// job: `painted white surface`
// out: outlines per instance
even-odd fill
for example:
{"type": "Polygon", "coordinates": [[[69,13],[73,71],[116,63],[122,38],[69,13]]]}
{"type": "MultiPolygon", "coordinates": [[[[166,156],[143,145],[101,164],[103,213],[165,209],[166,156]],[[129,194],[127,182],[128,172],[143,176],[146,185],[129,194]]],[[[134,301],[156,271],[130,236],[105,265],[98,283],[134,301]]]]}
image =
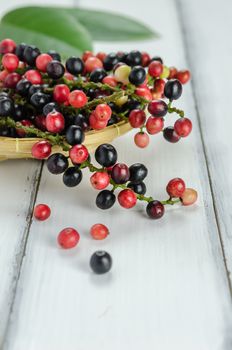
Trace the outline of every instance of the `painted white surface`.
{"type": "MultiPolygon", "coordinates": [[[[232,348],[231,329],[231,305],[229,289],[213,207],[191,86],[186,86],[180,104],[193,119],[195,127],[191,137],[175,145],[168,144],[160,137],[153,137],[149,148],[142,151],[134,147],[131,134],[115,142],[121,160],[129,164],[141,160],[148,166],[150,173],[147,181],[148,192],[162,199],[165,195],[165,185],[170,178],[177,176],[183,177],[189,186],[197,188],[200,196],[199,204],[191,208],[172,207],[161,221],[150,221],[143,215],[144,209],[142,204],[129,212],[116,206],[106,213],[95,208],[94,201],[96,193],[89,186],[87,176],[78,189],[68,189],[63,186],[61,178],[51,175],[44,169],[36,203],[45,202],[51,206],[53,213],[51,219],[43,223],[33,222],[31,227],[6,340],[4,350],[53,350],[128,349],[191,350],[228,350],[232,348]],[[97,248],[109,250],[114,260],[114,267],[108,275],[95,276],[89,271],[88,262],[90,256],[97,248]],[[61,228],[72,225],[82,234],[79,247],[71,251],[63,251],[56,246],[56,236],[61,228]],[[110,227],[111,235],[103,242],[95,242],[89,238],[88,231],[91,224],[102,221],[110,227]]],[[[151,2],[147,0],[137,5],[121,0],[114,2],[102,0],[93,2],[95,7],[120,11],[142,19],[162,33],[162,40],[128,44],[97,44],[95,50],[142,49],[163,56],[168,65],[187,67],[182,35],[174,1],[170,0],[151,2]]],[[[1,175],[1,193],[9,189],[17,170],[19,175],[12,195],[20,196],[20,184],[25,175],[18,170],[20,166],[26,171],[24,164],[4,163],[5,174],[1,175]]],[[[197,45],[191,53],[199,62],[193,68],[204,76],[206,70],[197,45]]],[[[0,211],[1,219],[18,240],[15,222],[10,218],[5,218],[0,211]]],[[[202,96],[206,95],[216,85],[207,85],[202,88],[202,96]]],[[[0,262],[0,274],[7,274],[3,258],[0,262]]],[[[218,175],[214,167],[211,176],[216,180],[218,175]]],[[[8,308],[4,309],[2,300],[0,312],[8,313],[8,308]]],[[[191,23],[192,18],[189,14],[185,24],[191,23]]],[[[6,238],[5,249],[10,247],[10,242],[6,238]]],[[[14,258],[13,252],[8,258],[9,264],[14,258]]],[[[23,212],[20,210],[20,219],[23,226],[23,212]]],[[[193,29],[187,31],[191,41],[193,29]]],[[[82,1],[87,5],[92,6],[92,1],[82,1]]],[[[24,162],[34,169],[34,163],[24,162]]],[[[8,206],[13,205],[7,195],[8,206]]],[[[204,26],[198,36],[203,35],[204,26]]],[[[172,123],[173,115],[167,120],[172,123]]],[[[193,26],[196,33],[199,27],[193,26]]],[[[24,202],[28,207],[28,198],[24,202]]]]}

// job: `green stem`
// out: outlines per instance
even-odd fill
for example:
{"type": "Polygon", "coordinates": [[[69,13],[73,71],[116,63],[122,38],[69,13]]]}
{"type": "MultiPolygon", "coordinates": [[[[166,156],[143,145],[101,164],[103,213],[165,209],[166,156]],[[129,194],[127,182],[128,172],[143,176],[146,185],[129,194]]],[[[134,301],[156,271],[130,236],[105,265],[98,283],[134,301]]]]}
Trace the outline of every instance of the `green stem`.
{"type": "Polygon", "coordinates": [[[171,102],[169,102],[168,107],[168,112],[171,113],[177,113],[180,117],[184,117],[184,111],[175,107],[171,107],[171,102]]]}

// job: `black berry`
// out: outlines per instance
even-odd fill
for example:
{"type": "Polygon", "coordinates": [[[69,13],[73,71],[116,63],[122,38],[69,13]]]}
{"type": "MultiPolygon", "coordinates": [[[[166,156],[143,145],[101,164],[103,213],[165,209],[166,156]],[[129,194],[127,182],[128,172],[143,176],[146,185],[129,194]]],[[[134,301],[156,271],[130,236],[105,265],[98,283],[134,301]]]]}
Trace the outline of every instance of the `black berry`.
{"type": "Polygon", "coordinates": [[[16,86],[16,92],[22,96],[27,96],[29,92],[30,86],[31,88],[32,83],[26,79],[23,79],[19,81],[16,86]]]}
{"type": "Polygon", "coordinates": [[[119,62],[119,58],[116,53],[112,53],[108,54],[105,58],[103,62],[103,65],[105,70],[109,71],[113,70],[113,67],[119,62]]]}
{"type": "Polygon", "coordinates": [[[57,61],[61,61],[61,57],[60,54],[53,50],[49,50],[47,53],[53,58],[53,60],[57,61]]]}
{"type": "Polygon", "coordinates": [[[137,86],[142,84],[145,81],[146,77],[146,72],[144,68],[140,66],[136,66],[134,67],[133,67],[129,75],[129,79],[130,83],[131,83],[137,86]]]}
{"type": "Polygon", "coordinates": [[[61,78],[64,74],[65,73],[65,69],[63,65],[58,61],[52,60],[54,61],[49,62],[47,66],[47,73],[49,77],[53,79],[57,79],[61,78]]]}
{"type": "Polygon", "coordinates": [[[86,131],[89,127],[89,122],[87,117],[81,114],[79,114],[74,117],[73,122],[72,124],[77,125],[81,127],[83,131],[86,131]]]}
{"type": "Polygon", "coordinates": [[[115,164],[117,160],[117,152],[115,148],[112,145],[108,144],[103,144],[99,146],[98,147],[95,152],[95,158],[98,163],[105,167],[109,167],[115,164]]]}
{"type": "Polygon", "coordinates": [[[76,167],[70,167],[64,172],[63,176],[63,180],[64,184],[68,187],[72,187],[76,186],[81,182],[82,178],[82,171],[76,167]]]}
{"type": "Polygon", "coordinates": [[[129,183],[128,183],[127,187],[133,190],[135,193],[143,195],[146,193],[146,186],[144,182],[137,183],[133,183],[131,182],[129,183]]]}
{"type": "Polygon", "coordinates": [[[74,75],[82,74],[84,70],[84,65],[83,61],[79,58],[75,57],[70,57],[66,62],[66,68],[68,72],[74,75]]]}
{"type": "Polygon", "coordinates": [[[151,218],[153,219],[157,219],[161,218],[164,214],[164,205],[160,202],[156,200],[149,202],[146,208],[147,215],[151,218]]]}
{"type": "Polygon", "coordinates": [[[100,192],[99,193],[96,198],[96,203],[97,207],[104,210],[107,209],[111,208],[114,204],[116,200],[114,193],[108,190],[104,190],[100,192]]]}
{"type": "Polygon", "coordinates": [[[0,100],[0,117],[3,116],[12,116],[14,112],[14,106],[13,102],[10,98],[6,97],[2,97],[0,100]]]}
{"type": "Polygon", "coordinates": [[[131,51],[127,56],[126,59],[126,63],[130,66],[134,66],[141,65],[142,63],[142,56],[141,52],[137,51],[133,50],[135,51],[131,51]]]}
{"type": "Polygon", "coordinates": [[[33,106],[39,110],[43,110],[41,109],[51,100],[51,96],[47,94],[40,92],[35,92],[31,97],[30,101],[33,106]]]}
{"type": "Polygon", "coordinates": [[[51,112],[55,110],[59,112],[60,110],[59,105],[55,102],[49,102],[51,103],[47,103],[43,108],[43,113],[45,116],[51,112]]]}
{"type": "Polygon", "coordinates": [[[85,136],[85,135],[81,127],[76,125],[70,125],[66,131],[66,138],[67,142],[71,145],[74,145],[83,143],[85,136]]]}
{"type": "Polygon", "coordinates": [[[48,158],[46,163],[47,165],[48,170],[53,174],[60,174],[64,172],[68,167],[69,163],[68,164],[68,160],[63,154],[59,153],[55,153],[48,158]]]}
{"type": "Polygon", "coordinates": [[[164,90],[164,95],[170,100],[175,100],[179,98],[181,96],[182,92],[182,85],[179,80],[175,79],[171,79],[166,82],[164,90]]]}
{"type": "Polygon", "coordinates": [[[163,62],[162,58],[158,56],[155,56],[151,58],[150,62],[155,61],[159,61],[162,65],[163,63],[163,62]]]}
{"type": "Polygon", "coordinates": [[[112,259],[110,255],[110,254],[105,251],[96,251],[91,257],[90,262],[90,266],[94,273],[98,274],[102,274],[106,273],[111,269],[112,265],[112,259]]]}
{"type": "Polygon", "coordinates": [[[14,107],[14,120],[19,121],[20,121],[26,118],[27,117],[27,113],[24,106],[23,105],[15,104],[14,107]]]}
{"type": "Polygon", "coordinates": [[[178,142],[180,140],[180,136],[177,134],[172,126],[168,126],[170,127],[166,127],[163,131],[163,135],[165,139],[169,142],[174,143],[178,142]]]}
{"type": "Polygon", "coordinates": [[[111,177],[116,184],[122,184],[126,183],[129,179],[130,176],[129,169],[126,164],[119,163],[119,164],[114,165],[114,166],[111,171],[111,177]]]}
{"type": "Polygon", "coordinates": [[[105,70],[101,68],[99,68],[95,69],[95,70],[91,72],[90,77],[90,81],[95,82],[95,83],[102,82],[103,79],[107,74],[105,70]]]}
{"type": "Polygon", "coordinates": [[[129,167],[130,177],[130,182],[135,183],[139,183],[144,180],[148,173],[148,171],[144,164],[139,163],[135,163],[129,167]]]}
{"type": "Polygon", "coordinates": [[[44,89],[43,88],[41,85],[37,84],[33,85],[31,85],[28,91],[28,97],[30,97],[34,94],[38,92],[40,92],[44,89]]]}
{"type": "Polygon", "coordinates": [[[15,53],[21,62],[22,61],[24,60],[24,51],[27,45],[24,43],[20,43],[22,44],[17,45],[15,51],[15,53]]]}
{"type": "Polygon", "coordinates": [[[32,67],[35,66],[35,62],[37,57],[40,55],[40,51],[37,47],[33,46],[29,46],[27,45],[24,50],[23,55],[23,59],[28,65],[32,67]]]}

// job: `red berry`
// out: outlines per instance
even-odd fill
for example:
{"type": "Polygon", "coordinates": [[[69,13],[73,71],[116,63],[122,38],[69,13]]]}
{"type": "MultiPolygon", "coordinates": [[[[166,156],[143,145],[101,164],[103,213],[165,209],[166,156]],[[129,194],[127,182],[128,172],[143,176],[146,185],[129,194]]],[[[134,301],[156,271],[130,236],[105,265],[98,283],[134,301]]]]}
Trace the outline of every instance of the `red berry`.
{"type": "Polygon", "coordinates": [[[150,55],[146,52],[142,52],[142,65],[143,67],[147,67],[149,64],[151,59],[150,55]]]}
{"type": "Polygon", "coordinates": [[[138,132],[134,137],[134,141],[137,146],[141,148],[144,148],[148,146],[150,139],[149,140],[149,135],[146,133],[142,132],[138,132]]]}
{"type": "Polygon", "coordinates": [[[128,189],[125,189],[121,191],[118,196],[118,201],[121,206],[128,209],[134,207],[136,205],[137,199],[136,195],[132,190],[128,189]]]}
{"type": "Polygon", "coordinates": [[[48,206],[45,204],[39,204],[35,206],[34,211],[34,217],[38,220],[43,221],[49,218],[50,214],[51,214],[51,210],[50,210],[49,206],[48,206]]]}
{"type": "Polygon", "coordinates": [[[83,91],[79,90],[75,90],[71,92],[68,99],[71,106],[75,107],[76,108],[81,108],[85,106],[88,101],[88,99],[86,95],[83,91]]]}
{"type": "Polygon", "coordinates": [[[183,84],[187,83],[190,80],[191,76],[190,71],[188,70],[180,70],[182,71],[178,71],[175,76],[176,80],[177,79],[183,84]]]}
{"type": "Polygon", "coordinates": [[[176,77],[177,71],[178,70],[174,67],[170,67],[169,70],[169,74],[168,79],[172,79],[176,77]]]}
{"type": "Polygon", "coordinates": [[[65,125],[65,120],[62,114],[61,113],[54,110],[55,111],[50,112],[46,117],[46,127],[48,131],[54,133],[58,133],[62,131],[64,129],[65,125]]]}
{"type": "Polygon", "coordinates": [[[147,206],[146,211],[148,216],[153,219],[157,219],[161,218],[164,214],[165,211],[164,206],[162,203],[157,200],[155,200],[150,202],[149,202],[147,206]]]}
{"type": "Polygon", "coordinates": [[[106,84],[112,87],[116,87],[117,85],[117,81],[114,76],[113,76],[107,75],[109,76],[104,77],[102,81],[104,85],[105,84],[106,84]]]}
{"type": "Polygon", "coordinates": [[[101,60],[96,57],[89,57],[85,62],[85,67],[87,72],[90,73],[96,69],[98,68],[102,68],[103,66],[103,64],[101,60]]]}
{"type": "Polygon", "coordinates": [[[148,68],[148,72],[150,75],[151,76],[156,78],[160,77],[161,73],[162,75],[163,69],[163,65],[158,61],[153,61],[149,64],[148,68]]]}
{"type": "Polygon", "coordinates": [[[108,186],[110,182],[110,178],[108,174],[105,172],[96,172],[90,177],[91,184],[95,189],[100,190],[104,189],[108,186]]]}
{"type": "Polygon", "coordinates": [[[159,117],[156,117],[150,116],[147,121],[146,126],[147,132],[150,134],[156,134],[163,130],[164,122],[163,118],[159,117]]]}
{"type": "Polygon", "coordinates": [[[0,72],[0,81],[4,81],[7,76],[8,76],[9,72],[5,70],[4,70],[0,72]]]}
{"type": "MultiPolygon", "coordinates": [[[[19,127],[17,127],[16,130],[16,132],[18,136],[23,138],[24,137],[26,136],[27,132],[21,128],[19,127]]],[[[30,127],[33,126],[32,122],[29,120],[21,120],[20,123],[21,124],[26,127],[30,127]]]]}
{"type": "Polygon", "coordinates": [[[107,55],[106,54],[105,52],[98,52],[96,56],[96,57],[102,61],[103,63],[103,61],[107,55]]]}
{"type": "Polygon", "coordinates": [[[134,109],[136,110],[132,110],[129,115],[129,121],[132,127],[135,128],[139,128],[143,126],[146,120],[146,115],[144,111],[139,109],[134,109]]]}
{"type": "Polygon", "coordinates": [[[119,163],[114,165],[111,171],[111,177],[116,184],[122,184],[126,183],[129,179],[130,178],[130,174],[129,169],[127,165],[122,163],[119,163]]]}
{"type": "Polygon", "coordinates": [[[157,116],[161,117],[165,116],[168,110],[168,107],[166,103],[162,100],[154,100],[150,102],[148,106],[148,110],[153,116],[157,116]]]}
{"type": "Polygon", "coordinates": [[[60,246],[65,249],[69,249],[75,247],[78,243],[80,239],[80,235],[79,234],[75,229],[71,228],[64,228],[59,234],[57,239],[60,246]]]}
{"type": "Polygon", "coordinates": [[[72,81],[74,80],[74,77],[71,73],[67,72],[64,74],[64,78],[67,80],[72,81]]]}
{"type": "Polygon", "coordinates": [[[4,67],[8,72],[12,72],[16,70],[18,67],[19,61],[18,57],[14,54],[10,53],[8,53],[4,55],[2,59],[2,64],[4,67]]]}
{"type": "Polygon", "coordinates": [[[9,74],[8,74],[5,79],[4,82],[4,87],[9,88],[15,88],[17,84],[21,79],[21,77],[18,73],[14,72],[9,74]]]}
{"type": "Polygon", "coordinates": [[[48,157],[51,153],[52,146],[51,145],[48,141],[43,140],[35,143],[32,148],[32,156],[37,159],[43,159],[48,157]]]}
{"type": "Polygon", "coordinates": [[[181,197],[183,194],[185,190],[185,182],[180,178],[175,178],[171,180],[168,183],[166,188],[167,192],[170,196],[171,197],[181,197]]]}
{"type": "Polygon", "coordinates": [[[181,196],[182,203],[185,207],[186,206],[194,204],[197,201],[198,195],[197,191],[191,188],[186,188],[182,195],[181,196]]]}
{"type": "Polygon", "coordinates": [[[180,140],[180,136],[178,135],[174,129],[174,127],[170,126],[163,129],[163,136],[168,142],[172,143],[176,143],[180,140]]]}
{"type": "Polygon", "coordinates": [[[96,109],[95,107],[94,115],[97,120],[102,121],[108,121],[110,118],[112,114],[112,111],[110,107],[106,104],[102,103],[102,104],[97,105],[96,109]]]}
{"type": "Polygon", "coordinates": [[[85,51],[82,56],[82,60],[85,62],[89,57],[93,57],[94,56],[93,52],[89,51],[85,51]]]}
{"type": "Polygon", "coordinates": [[[175,122],[174,127],[174,129],[177,134],[181,137],[186,137],[191,133],[192,129],[192,123],[190,119],[186,118],[180,118],[175,122]]]}
{"type": "Polygon", "coordinates": [[[107,125],[108,121],[106,120],[107,121],[97,119],[95,115],[95,112],[92,112],[89,118],[89,123],[91,128],[95,130],[99,130],[104,129],[107,125]]]}
{"type": "Polygon", "coordinates": [[[74,165],[76,164],[80,164],[84,162],[88,159],[89,153],[87,149],[84,145],[78,144],[79,145],[75,145],[70,149],[69,154],[71,160],[74,165]]]}
{"type": "Polygon", "coordinates": [[[40,116],[36,116],[34,120],[34,122],[37,127],[38,128],[43,131],[44,131],[48,130],[46,128],[46,117],[43,115],[38,115],[40,116]]]}
{"type": "Polygon", "coordinates": [[[55,101],[59,103],[63,103],[67,101],[69,97],[70,91],[69,87],[67,85],[63,84],[59,84],[55,86],[53,93],[53,97],[55,101]]]}
{"type": "Polygon", "coordinates": [[[31,82],[33,84],[42,84],[42,77],[40,73],[38,71],[34,70],[28,70],[25,74],[25,78],[31,82]]]}
{"type": "Polygon", "coordinates": [[[90,230],[90,233],[93,239],[97,240],[101,240],[106,238],[109,234],[109,230],[105,225],[98,223],[92,226],[90,230]]]}
{"type": "Polygon", "coordinates": [[[152,99],[152,95],[151,92],[148,88],[142,87],[138,87],[137,89],[136,87],[135,94],[139,96],[140,96],[149,101],[153,100],[152,99]]]}
{"type": "Polygon", "coordinates": [[[46,70],[48,63],[52,61],[53,59],[49,54],[43,53],[45,54],[39,54],[41,55],[37,56],[36,61],[36,68],[41,71],[44,72],[46,72],[46,70]]]}
{"type": "Polygon", "coordinates": [[[14,52],[16,47],[16,43],[11,39],[5,39],[0,42],[0,54],[12,53],[14,52]]]}
{"type": "Polygon", "coordinates": [[[156,93],[158,93],[162,95],[164,91],[165,84],[165,80],[163,79],[156,79],[154,83],[154,87],[153,91],[156,93]]]}

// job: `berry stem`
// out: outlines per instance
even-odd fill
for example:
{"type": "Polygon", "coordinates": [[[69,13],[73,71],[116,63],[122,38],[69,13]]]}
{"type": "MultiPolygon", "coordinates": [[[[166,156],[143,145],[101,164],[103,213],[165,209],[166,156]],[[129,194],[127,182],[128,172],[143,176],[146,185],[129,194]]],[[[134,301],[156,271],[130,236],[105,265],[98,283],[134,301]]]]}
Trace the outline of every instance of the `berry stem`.
{"type": "Polygon", "coordinates": [[[184,113],[185,115],[184,111],[175,107],[172,107],[171,104],[171,100],[168,104],[168,112],[171,113],[177,113],[181,118],[184,117],[184,113]]]}

